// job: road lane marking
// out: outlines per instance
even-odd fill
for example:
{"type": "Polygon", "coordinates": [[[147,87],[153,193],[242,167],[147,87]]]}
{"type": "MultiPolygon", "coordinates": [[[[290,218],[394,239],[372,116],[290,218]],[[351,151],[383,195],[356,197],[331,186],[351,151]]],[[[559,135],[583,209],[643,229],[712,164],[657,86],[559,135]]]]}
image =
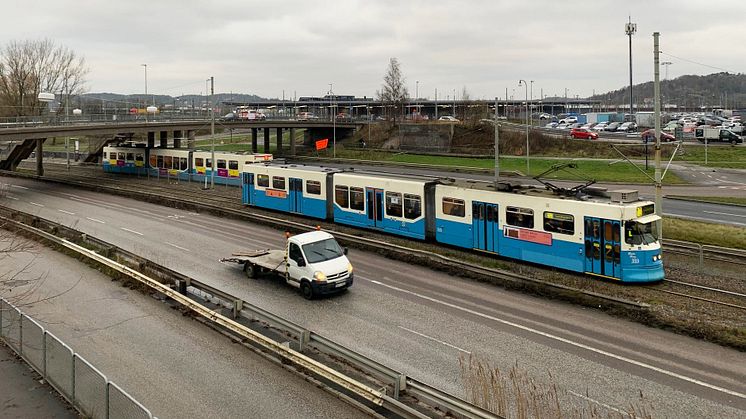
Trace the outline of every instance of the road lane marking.
{"type": "Polygon", "coordinates": [[[190,250],[172,243],[168,242],[165,242],[165,244],[169,245],[178,249],[188,252],[190,252],[190,250]]]}
{"type": "Polygon", "coordinates": [[[10,196],[7,196],[7,198],[14,200],[19,200],[19,198],[10,196]]]}
{"type": "Polygon", "coordinates": [[[30,201],[29,200],[29,204],[36,206],[43,207],[45,206],[42,204],[30,201]]]}
{"type": "Polygon", "coordinates": [[[568,393],[575,396],[591,402],[610,410],[614,411],[619,414],[623,416],[628,416],[627,412],[621,410],[607,404],[603,403],[599,401],[582,394],[575,392],[571,390],[567,390],[568,393]]]}
{"type": "Polygon", "coordinates": [[[471,352],[453,345],[446,342],[421,333],[407,328],[402,326],[396,326],[399,327],[399,328],[409,332],[428,339],[444,345],[455,349],[462,352],[469,354],[471,354],[471,352]]]}
{"type": "Polygon", "coordinates": [[[28,190],[29,188],[24,186],[16,185],[9,185],[12,187],[28,190]]]}
{"type": "Polygon", "coordinates": [[[438,299],[421,294],[360,276],[359,278],[397,291],[411,295],[464,312],[510,326],[528,332],[532,333],[560,342],[583,349],[662,374],[672,377],[707,388],[741,398],[746,400],[746,394],[741,393],[721,387],[717,386],[661,368],[639,361],[619,355],[581,343],[577,342],[510,321],[502,319],[438,299]]]}
{"type": "Polygon", "coordinates": [[[122,227],[121,226],[121,230],[125,231],[142,236],[145,234],[126,228],[122,227]]]}
{"type": "Polygon", "coordinates": [[[75,215],[75,213],[60,209],[58,209],[58,211],[69,215],[75,215]]]}
{"type": "Polygon", "coordinates": [[[706,213],[719,215],[723,215],[741,217],[746,218],[746,215],[742,215],[729,213],[720,212],[712,211],[707,211],[705,210],[702,212],[706,213]]]}
{"type": "Polygon", "coordinates": [[[86,217],[87,220],[88,218],[88,220],[103,224],[105,224],[105,222],[94,218],[86,217]]]}

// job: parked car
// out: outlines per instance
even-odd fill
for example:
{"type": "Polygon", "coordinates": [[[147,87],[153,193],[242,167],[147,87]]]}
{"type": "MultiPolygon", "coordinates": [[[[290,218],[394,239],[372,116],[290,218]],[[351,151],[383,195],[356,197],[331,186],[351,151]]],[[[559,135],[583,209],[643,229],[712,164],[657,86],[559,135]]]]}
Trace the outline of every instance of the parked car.
{"type": "Polygon", "coordinates": [[[604,129],[604,131],[611,132],[617,131],[621,124],[618,122],[610,122],[604,129]]]}
{"type": "Polygon", "coordinates": [[[545,125],[545,128],[556,128],[558,125],[558,123],[556,122],[550,122],[545,125]]]}
{"type": "Polygon", "coordinates": [[[539,119],[542,120],[550,120],[552,119],[552,115],[546,113],[542,113],[539,115],[539,119]]]}
{"type": "Polygon", "coordinates": [[[568,124],[564,123],[560,123],[556,126],[556,130],[557,129],[563,130],[568,129],[568,124]]]}
{"type": "Polygon", "coordinates": [[[598,133],[592,131],[588,129],[582,128],[573,128],[570,132],[570,137],[577,139],[589,139],[593,140],[598,138],[598,133]]]}
{"type": "Polygon", "coordinates": [[[233,112],[231,112],[219,118],[220,121],[233,121],[237,119],[236,114],[233,112]]]}
{"type": "MultiPolygon", "coordinates": [[[[641,137],[644,142],[655,142],[655,129],[649,129],[642,132],[641,137]]],[[[661,131],[660,138],[661,142],[671,142],[676,140],[674,136],[665,132],[661,131]]]]}
{"type": "Polygon", "coordinates": [[[597,132],[599,131],[603,131],[606,128],[607,124],[606,122],[601,122],[594,126],[592,129],[597,132]]]}
{"type": "Polygon", "coordinates": [[[680,126],[678,122],[674,121],[671,121],[662,128],[663,131],[668,132],[673,132],[680,126]]]}
{"type": "Polygon", "coordinates": [[[634,122],[623,122],[617,129],[618,132],[633,132],[637,130],[637,124],[634,122]]]}
{"type": "Polygon", "coordinates": [[[456,118],[452,116],[446,115],[442,116],[440,116],[438,120],[441,121],[455,122],[459,122],[460,121],[456,118]]]}
{"type": "Polygon", "coordinates": [[[568,124],[572,124],[578,122],[578,118],[575,116],[568,116],[564,118],[559,120],[560,125],[561,124],[563,123],[568,124]]]}

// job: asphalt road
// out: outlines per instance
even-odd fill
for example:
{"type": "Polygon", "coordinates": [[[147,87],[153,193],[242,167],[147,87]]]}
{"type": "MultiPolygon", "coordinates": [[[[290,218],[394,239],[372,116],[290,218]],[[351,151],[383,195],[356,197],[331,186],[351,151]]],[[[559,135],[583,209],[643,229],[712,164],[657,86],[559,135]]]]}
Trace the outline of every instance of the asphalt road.
{"type": "MultiPolygon", "coordinates": [[[[42,324],[161,419],[172,418],[360,418],[363,413],[294,374],[274,364],[181,313],[150,297],[125,288],[119,283],[71,258],[36,243],[33,252],[18,253],[3,259],[1,273],[23,270],[11,283],[1,283],[0,293],[42,324]]],[[[64,417],[47,408],[28,394],[16,398],[16,403],[32,402],[40,406],[0,407],[0,416],[24,418],[49,417],[64,417]]],[[[4,382],[15,375],[0,375],[0,387],[24,385],[31,391],[34,386],[20,381],[4,382]]],[[[0,249],[8,243],[0,241],[0,249]]]]}
{"type": "Polygon", "coordinates": [[[268,279],[248,281],[237,267],[219,264],[216,260],[236,250],[282,245],[282,233],[269,228],[157,206],[120,197],[32,181],[5,178],[12,183],[11,194],[0,203],[72,226],[219,288],[306,327],[414,377],[457,394],[463,394],[458,357],[475,355],[506,371],[516,364],[540,382],[547,382],[549,373],[562,391],[562,400],[573,405],[592,403],[624,410],[642,394],[656,416],[681,417],[743,417],[746,411],[746,354],[726,348],[608,316],[601,312],[520,294],[355,250],[349,255],[356,269],[356,283],[348,293],[316,301],[304,301],[292,288],[268,279]]]}
{"type": "MultiPolygon", "coordinates": [[[[746,197],[746,171],[733,169],[706,169],[699,166],[690,166],[676,165],[672,170],[694,184],[685,186],[664,186],[663,191],[664,196],[699,196],[746,197]]],[[[676,199],[670,199],[663,197],[663,214],[709,222],[746,226],[746,207],[685,201],[676,199]]],[[[464,174],[443,170],[421,169],[412,167],[369,165],[356,164],[354,169],[401,174],[417,174],[436,177],[447,177],[459,179],[474,179],[494,182],[494,175],[471,173],[464,174]]],[[[653,186],[635,184],[631,185],[600,183],[595,185],[609,190],[626,189],[639,190],[641,198],[655,201],[655,190],[653,186]]],[[[540,183],[530,178],[518,177],[504,177],[505,181],[517,182],[523,184],[543,187],[540,183]]],[[[323,166],[349,168],[350,164],[323,162],[323,166]]],[[[556,181],[551,183],[562,186],[575,186],[581,182],[556,181]]]]}

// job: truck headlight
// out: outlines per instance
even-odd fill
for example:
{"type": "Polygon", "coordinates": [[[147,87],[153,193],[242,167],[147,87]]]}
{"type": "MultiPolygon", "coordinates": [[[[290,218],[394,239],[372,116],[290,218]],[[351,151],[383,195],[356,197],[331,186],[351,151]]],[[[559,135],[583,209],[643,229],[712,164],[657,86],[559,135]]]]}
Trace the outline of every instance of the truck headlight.
{"type": "Polygon", "coordinates": [[[350,275],[353,271],[353,267],[352,264],[348,262],[348,265],[347,270],[350,275]]]}
{"type": "Polygon", "coordinates": [[[314,271],[314,280],[318,282],[324,282],[326,281],[326,277],[325,273],[320,271],[316,271],[315,273],[314,271]]]}

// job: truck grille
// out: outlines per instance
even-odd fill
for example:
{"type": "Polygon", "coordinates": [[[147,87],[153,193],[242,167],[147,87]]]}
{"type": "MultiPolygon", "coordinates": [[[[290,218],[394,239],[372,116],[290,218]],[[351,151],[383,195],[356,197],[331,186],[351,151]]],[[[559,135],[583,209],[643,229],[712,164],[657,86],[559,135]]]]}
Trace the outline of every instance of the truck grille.
{"type": "Polygon", "coordinates": [[[327,275],[327,281],[334,281],[339,279],[343,279],[347,277],[348,273],[346,270],[338,273],[327,275]]]}

